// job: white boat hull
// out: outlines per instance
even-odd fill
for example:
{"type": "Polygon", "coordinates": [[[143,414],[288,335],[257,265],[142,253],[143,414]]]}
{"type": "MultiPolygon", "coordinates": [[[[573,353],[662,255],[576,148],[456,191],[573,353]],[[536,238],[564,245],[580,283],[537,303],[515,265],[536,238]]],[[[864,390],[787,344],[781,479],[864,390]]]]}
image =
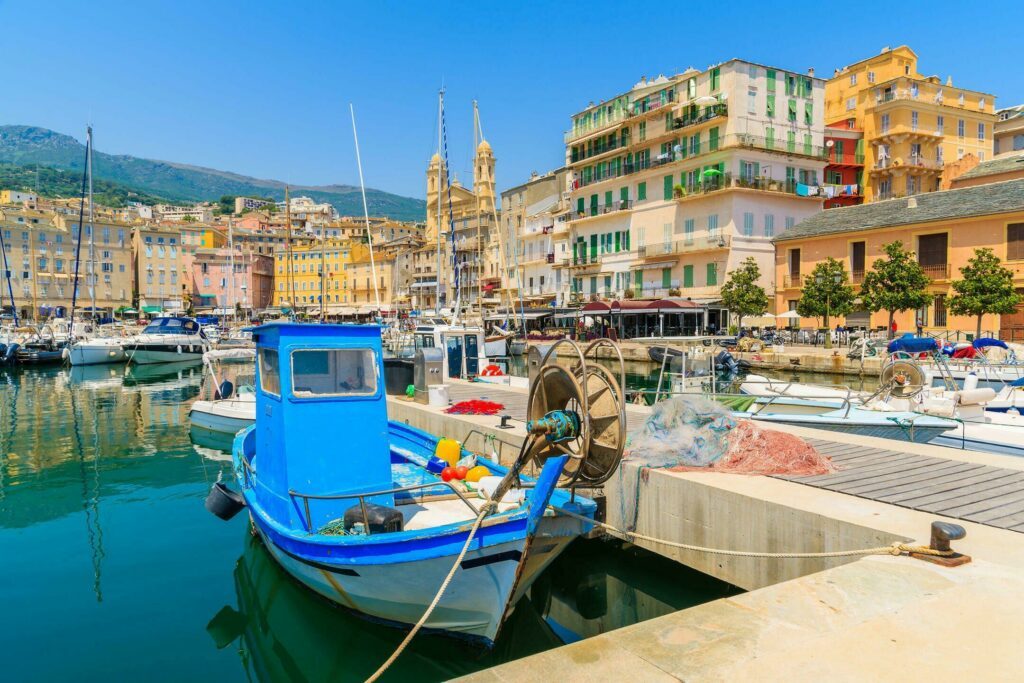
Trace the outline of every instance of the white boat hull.
{"type": "MultiPolygon", "coordinates": [[[[525,538],[475,551],[469,551],[440,602],[424,626],[427,630],[443,631],[493,645],[508,607],[527,589],[536,577],[571,541],[571,537],[544,538],[537,534],[521,576],[517,576],[521,557],[527,550],[525,538]]],[[[388,564],[337,566],[315,564],[302,560],[270,542],[261,532],[265,544],[274,558],[290,574],[313,591],[342,606],[388,624],[407,627],[417,622],[433,599],[456,559],[452,556],[388,564]]]]}
{"type": "Polygon", "coordinates": [[[255,401],[236,401],[230,400],[225,402],[219,401],[197,401],[193,403],[189,413],[190,422],[193,426],[215,432],[233,435],[255,422],[255,401]]]}
{"type": "Polygon", "coordinates": [[[139,347],[128,351],[128,361],[137,364],[151,364],[196,361],[201,361],[205,349],[200,345],[178,347],[182,350],[156,350],[139,347]],[[189,352],[189,348],[194,349],[189,352]]]}
{"type": "Polygon", "coordinates": [[[127,358],[126,352],[121,344],[87,345],[74,344],[69,350],[69,361],[72,366],[93,365],[125,362],[127,358]]]}

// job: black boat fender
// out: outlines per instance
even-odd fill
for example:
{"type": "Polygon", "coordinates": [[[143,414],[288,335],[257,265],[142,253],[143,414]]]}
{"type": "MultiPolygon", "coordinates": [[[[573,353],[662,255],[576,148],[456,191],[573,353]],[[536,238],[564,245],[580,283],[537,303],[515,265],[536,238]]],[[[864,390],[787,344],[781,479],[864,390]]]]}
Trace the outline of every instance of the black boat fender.
{"type": "Polygon", "coordinates": [[[228,488],[224,482],[215,482],[205,500],[204,507],[210,512],[221,519],[227,521],[231,519],[246,506],[245,500],[241,494],[228,488]]]}

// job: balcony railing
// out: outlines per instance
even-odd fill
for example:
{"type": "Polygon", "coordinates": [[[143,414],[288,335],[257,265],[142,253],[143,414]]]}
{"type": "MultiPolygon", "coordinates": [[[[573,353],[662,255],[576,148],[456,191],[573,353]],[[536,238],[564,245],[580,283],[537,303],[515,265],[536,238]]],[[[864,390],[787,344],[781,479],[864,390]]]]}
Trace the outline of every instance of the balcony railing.
{"type": "Polygon", "coordinates": [[[937,170],[943,168],[943,162],[938,160],[927,159],[922,155],[913,154],[904,158],[900,157],[887,157],[878,159],[874,166],[874,170],[882,170],[898,168],[904,166],[918,168],[935,169],[937,170]]]}
{"type": "Polygon", "coordinates": [[[565,143],[568,144],[581,138],[589,136],[620,122],[624,120],[632,115],[628,109],[623,108],[618,110],[597,124],[579,127],[565,133],[564,138],[565,143]]]}
{"type": "Polygon", "coordinates": [[[675,199],[685,199],[690,196],[701,195],[732,188],[739,188],[781,193],[795,195],[800,184],[795,180],[778,180],[769,178],[745,176],[735,176],[728,172],[724,174],[706,176],[703,181],[695,184],[688,183],[680,187],[675,187],[674,194],[675,199]]]}
{"type": "Polygon", "coordinates": [[[921,266],[926,275],[933,280],[945,280],[950,278],[950,266],[947,262],[946,264],[928,265],[923,265],[921,266]]]}
{"type": "Polygon", "coordinates": [[[577,211],[577,219],[579,219],[613,213],[620,211],[626,211],[633,208],[633,200],[620,200],[607,204],[599,204],[588,207],[581,213],[577,211]]]}
{"type": "Polygon", "coordinates": [[[555,261],[555,253],[553,252],[549,252],[546,257],[546,262],[552,265],[555,261]]]}
{"type": "Polygon", "coordinates": [[[630,142],[630,137],[627,131],[623,130],[621,134],[610,142],[605,138],[598,138],[597,141],[601,144],[593,144],[590,149],[573,147],[571,151],[571,163],[577,163],[606,153],[611,151],[629,146],[630,142]]]}
{"type": "Polygon", "coordinates": [[[802,288],[803,284],[803,279],[802,275],[798,274],[789,274],[784,276],[784,287],[789,288],[802,288]]]}
{"type": "Polygon", "coordinates": [[[641,100],[633,102],[630,114],[631,117],[639,116],[648,112],[658,110],[670,105],[676,101],[676,95],[674,90],[669,90],[665,99],[658,98],[657,101],[645,102],[641,100]]]}
{"type": "Polygon", "coordinates": [[[864,279],[865,272],[862,270],[849,272],[849,276],[851,284],[859,284],[863,283],[864,279]]]}
{"type": "Polygon", "coordinates": [[[683,115],[673,119],[673,129],[679,129],[691,126],[698,125],[717,118],[728,116],[728,106],[724,103],[718,104],[704,107],[702,112],[698,105],[690,105],[691,110],[683,115]]]}
{"type": "Polygon", "coordinates": [[[711,234],[642,246],[637,247],[637,258],[647,258],[710,250],[728,248],[731,244],[731,236],[711,234]]]}
{"type": "Polygon", "coordinates": [[[851,166],[864,165],[865,161],[865,157],[864,154],[849,153],[838,154],[833,150],[828,153],[827,162],[832,165],[846,165],[851,166]]]}

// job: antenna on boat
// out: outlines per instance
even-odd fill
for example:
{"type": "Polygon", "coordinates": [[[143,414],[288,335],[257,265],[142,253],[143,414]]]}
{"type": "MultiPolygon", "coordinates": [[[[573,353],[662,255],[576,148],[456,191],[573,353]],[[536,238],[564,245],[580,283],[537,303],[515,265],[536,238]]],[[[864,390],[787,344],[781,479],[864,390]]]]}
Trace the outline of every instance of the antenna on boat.
{"type": "Polygon", "coordinates": [[[363,173],[362,169],[359,145],[353,104],[350,102],[350,110],[352,122],[355,147],[360,183],[364,213],[365,224],[370,257],[371,273],[372,278],[378,317],[380,316],[380,298],[376,274],[371,230],[370,226],[363,173]]]}

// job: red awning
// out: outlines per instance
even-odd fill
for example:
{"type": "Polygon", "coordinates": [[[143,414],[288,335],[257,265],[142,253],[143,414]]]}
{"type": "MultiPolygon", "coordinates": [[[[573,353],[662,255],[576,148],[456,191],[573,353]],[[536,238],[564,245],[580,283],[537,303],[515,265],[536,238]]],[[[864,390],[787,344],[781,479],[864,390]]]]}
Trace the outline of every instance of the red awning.
{"type": "Polygon", "coordinates": [[[609,312],[610,308],[609,304],[603,301],[589,302],[582,308],[582,312],[587,313],[605,313],[609,312]]]}

